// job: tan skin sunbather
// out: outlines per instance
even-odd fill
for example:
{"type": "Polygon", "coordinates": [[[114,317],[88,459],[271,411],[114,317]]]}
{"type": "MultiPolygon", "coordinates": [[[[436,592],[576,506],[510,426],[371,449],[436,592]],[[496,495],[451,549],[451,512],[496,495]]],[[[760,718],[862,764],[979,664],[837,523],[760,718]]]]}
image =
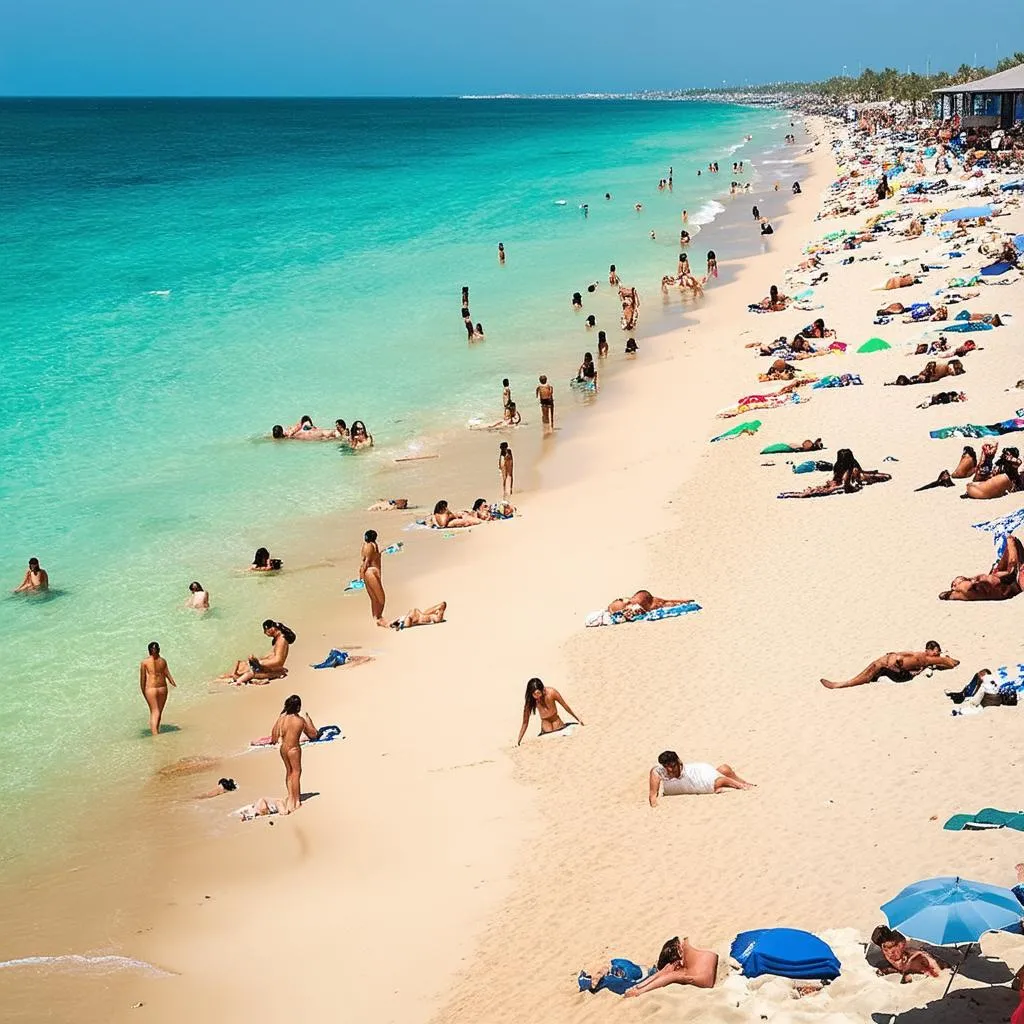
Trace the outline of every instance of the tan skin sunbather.
{"type": "Polygon", "coordinates": [[[954,470],[950,475],[955,479],[965,479],[974,475],[977,469],[977,456],[973,447],[969,446],[965,446],[959,462],[954,470]]]}
{"type": "Polygon", "coordinates": [[[822,678],[820,683],[828,689],[848,688],[876,681],[884,677],[897,682],[907,682],[926,669],[930,668],[942,670],[956,668],[960,661],[942,653],[940,645],[935,641],[928,641],[923,652],[891,652],[871,662],[862,672],[848,680],[835,682],[822,678]]]}
{"type": "Polygon", "coordinates": [[[938,977],[945,966],[927,952],[910,944],[902,934],[885,926],[879,926],[872,932],[871,941],[878,946],[889,966],[877,970],[878,975],[901,974],[901,983],[905,984],[910,982],[913,975],[917,974],[938,977]]]}
{"type": "Polygon", "coordinates": [[[283,710],[275,722],[271,732],[272,743],[280,743],[280,754],[285,767],[286,797],[284,803],[286,814],[296,811],[301,803],[301,738],[316,739],[317,730],[308,714],[301,711],[301,698],[297,695],[291,695],[284,703],[283,710]]]}
{"type": "Polygon", "coordinates": [[[166,661],[160,654],[160,645],[156,642],[151,642],[148,646],[148,657],[140,663],[140,688],[149,708],[149,725],[152,736],[158,735],[163,711],[168,697],[168,686],[177,687],[166,661]]]}
{"type": "Polygon", "coordinates": [[[285,665],[291,645],[285,634],[283,624],[271,620],[264,620],[263,631],[273,642],[271,655],[260,658],[253,653],[245,660],[237,661],[233,671],[223,674],[219,679],[232,682],[237,685],[254,684],[264,684],[287,675],[285,665]]]}
{"type": "Polygon", "coordinates": [[[404,617],[393,621],[390,626],[395,629],[402,629],[431,624],[437,624],[443,622],[447,604],[443,601],[424,610],[414,608],[404,617]]]}
{"type": "Polygon", "coordinates": [[[473,517],[457,515],[450,511],[447,500],[441,500],[436,503],[432,516],[428,518],[428,525],[431,523],[438,528],[447,529],[464,528],[479,525],[480,520],[473,517]]]}
{"type": "Polygon", "coordinates": [[[964,601],[998,601],[1011,599],[1021,593],[1024,574],[1024,546],[1018,538],[1010,536],[1002,554],[989,572],[970,577],[959,576],[952,581],[949,590],[939,594],[939,600],[964,601]]]}
{"type": "Polygon", "coordinates": [[[539,678],[532,678],[527,682],[522,722],[516,745],[520,745],[529,725],[530,717],[536,712],[540,720],[542,735],[560,731],[567,727],[558,714],[557,705],[560,705],[580,726],[584,724],[582,720],[569,706],[558,690],[553,687],[545,686],[539,678]]]}
{"type": "Polygon", "coordinates": [[[1022,483],[1019,473],[1021,461],[1018,449],[1008,446],[996,463],[991,474],[980,482],[972,482],[967,485],[963,497],[973,499],[984,499],[997,498],[1022,489],[1022,483]]]}
{"type": "Polygon", "coordinates": [[[644,613],[656,609],[666,607],[673,607],[684,604],[691,603],[693,599],[668,599],[656,597],[646,590],[640,590],[629,598],[619,598],[612,601],[607,607],[607,611],[613,614],[618,613],[628,614],[631,609],[635,613],[644,613]]]}
{"type": "Polygon", "coordinates": [[[625,996],[636,997],[648,992],[674,984],[689,985],[699,988],[709,989],[715,987],[719,958],[715,952],[692,946],[685,937],[681,940],[677,937],[666,942],[658,959],[657,972],[625,992],[625,996]]]}

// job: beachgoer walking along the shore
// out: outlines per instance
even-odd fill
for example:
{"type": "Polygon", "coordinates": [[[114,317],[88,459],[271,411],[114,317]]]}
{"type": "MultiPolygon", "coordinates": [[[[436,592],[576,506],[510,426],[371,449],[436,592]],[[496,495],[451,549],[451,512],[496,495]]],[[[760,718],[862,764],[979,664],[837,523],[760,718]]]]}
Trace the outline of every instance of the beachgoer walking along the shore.
{"type": "Polygon", "coordinates": [[[719,793],[726,789],[744,790],[754,788],[754,785],[740,778],[730,766],[725,764],[714,767],[710,764],[694,762],[682,763],[674,751],[669,750],[661,753],[658,758],[658,764],[651,769],[649,776],[649,803],[652,808],[657,806],[659,794],[668,795],[706,795],[719,793]]]}
{"type": "Polygon", "coordinates": [[[531,678],[527,683],[521,728],[517,740],[517,747],[521,743],[528,727],[531,716],[537,712],[541,725],[541,735],[562,731],[567,727],[558,714],[558,704],[580,725],[584,724],[582,720],[569,706],[557,689],[545,686],[539,678],[531,678]]]}
{"type": "Polygon", "coordinates": [[[554,431],[554,390],[552,385],[548,383],[547,376],[542,374],[539,378],[539,384],[535,391],[539,401],[541,410],[544,433],[554,431]]]}
{"type": "Polygon", "coordinates": [[[177,687],[165,659],[161,656],[159,643],[153,641],[148,646],[148,657],[140,663],[140,688],[150,710],[149,721],[150,731],[153,736],[159,734],[162,714],[168,695],[168,685],[177,687]]]}
{"type": "Polygon", "coordinates": [[[371,605],[371,616],[378,626],[387,626],[383,619],[386,597],[382,582],[381,569],[381,553],[377,543],[377,531],[370,529],[364,533],[364,542],[361,549],[361,559],[359,578],[363,583],[371,605]]]}
{"type": "Polygon", "coordinates": [[[835,682],[822,678],[820,681],[823,686],[832,689],[853,687],[876,681],[883,677],[899,682],[907,682],[926,669],[951,669],[959,666],[959,661],[942,653],[940,644],[934,640],[926,642],[924,652],[891,652],[873,661],[857,675],[848,680],[835,682]]]}
{"type": "Polygon", "coordinates": [[[28,567],[22,583],[12,592],[16,593],[29,592],[41,592],[49,589],[49,580],[47,571],[41,568],[38,558],[32,556],[28,562],[28,567]]]}
{"type": "Polygon", "coordinates": [[[498,466],[502,483],[502,491],[503,497],[511,497],[513,493],[514,464],[513,453],[507,442],[501,442],[499,446],[499,457],[498,466]]]}
{"type": "Polygon", "coordinates": [[[303,736],[311,740],[316,740],[318,733],[308,713],[301,712],[301,698],[297,695],[291,695],[286,699],[281,713],[275,722],[271,732],[271,739],[274,744],[280,743],[280,754],[285,767],[285,779],[286,791],[285,806],[288,813],[296,811],[301,804],[301,775],[302,767],[301,740],[303,736]]]}

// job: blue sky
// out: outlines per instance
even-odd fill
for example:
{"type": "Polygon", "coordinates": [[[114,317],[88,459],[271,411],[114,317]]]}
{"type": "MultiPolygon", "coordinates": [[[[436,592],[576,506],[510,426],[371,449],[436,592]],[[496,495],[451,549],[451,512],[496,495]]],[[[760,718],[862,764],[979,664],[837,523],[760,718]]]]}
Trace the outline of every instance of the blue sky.
{"type": "Polygon", "coordinates": [[[981,20],[960,0],[928,0],[914,19],[893,15],[899,4],[869,0],[851,6],[832,0],[711,0],[513,0],[160,0],[0,0],[0,95],[448,95],[457,93],[616,91],[794,79],[812,80],[869,65],[951,69],[964,62],[990,64],[1013,50],[1024,50],[1024,0],[988,0],[981,20]]]}

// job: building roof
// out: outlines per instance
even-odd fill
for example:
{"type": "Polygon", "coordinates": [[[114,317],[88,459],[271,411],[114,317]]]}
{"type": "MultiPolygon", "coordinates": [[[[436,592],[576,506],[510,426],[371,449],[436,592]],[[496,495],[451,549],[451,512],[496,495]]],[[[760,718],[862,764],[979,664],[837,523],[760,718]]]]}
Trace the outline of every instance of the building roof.
{"type": "Polygon", "coordinates": [[[965,84],[955,85],[933,90],[936,94],[951,93],[970,93],[1024,92],[1024,63],[1009,69],[976,81],[965,84]]]}

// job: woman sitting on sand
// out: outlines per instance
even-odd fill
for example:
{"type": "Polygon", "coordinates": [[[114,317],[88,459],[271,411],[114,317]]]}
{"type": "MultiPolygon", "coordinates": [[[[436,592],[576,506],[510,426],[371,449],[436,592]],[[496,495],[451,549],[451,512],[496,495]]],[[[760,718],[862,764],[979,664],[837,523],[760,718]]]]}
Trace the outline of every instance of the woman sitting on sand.
{"type": "Polygon", "coordinates": [[[973,499],[985,499],[1001,497],[1009,493],[1021,490],[1024,486],[1019,475],[1021,460],[1019,450],[1015,447],[1006,447],[990,474],[980,482],[972,482],[968,484],[962,497],[973,499]]]}
{"type": "Polygon", "coordinates": [[[909,983],[913,975],[920,974],[938,978],[942,969],[950,965],[940,962],[930,954],[907,940],[901,933],[886,926],[879,926],[872,931],[871,942],[878,946],[889,966],[876,970],[879,975],[898,973],[902,975],[901,984],[909,983]]]}
{"type": "Polygon", "coordinates": [[[558,690],[552,687],[546,687],[540,679],[535,677],[527,682],[521,728],[517,740],[517,746],[521,744],[532,715],[536,712],[540,720],[541,736],[561,731],[568,727],[561,719],[556,706],[560,705],[580,726],[584,724],[582,720],[569,706],[558,690]]]}
{"type": "Polygon", "coordinates": [[[427,518],[426,524],[434,528],[449,529],[471,527],[480,523],[479,519],[469,515],[458,516],[449,509],[447,501],[442,499],[436,503],[432,515],[427,518]]]}
{"type": "Polygon", "coordinates": [[[777,286],[773,284],[770,288],[769,295],[763,299],[757,304],[760,309],[768,311],[780,311],[785,309],[790,301],[789,297],[780,293],[777,286]]]}
{"type": "Polygon", "coordinates": [[[835,330],[827,329],[823,318],[818,318],[812,324],[805,327],[800,333],[804,338],[823,339],[829,337],[835,337],[836,333],[835,330]]]}
{"type": "MultiPolygon", "coordinates": [[[[658,959],[656,968],[642,981],[626,989],[622,995],[632,997],[673,984],[689,985],[700,988],[709,989],[715,986],[719,961],[718,955],[710,950],[700,949],[691,945],[686,938],[673,937],[664,944],[658,959]]],[[[600,990],[602,978],[613,970],[610,964],[600,971],[594,972],[593,978],[588,972],[581,972],[578,979],[580,990],[595,992],[600,990]]]]}
{"type": "Polygon", "coordinates": [[[607,611],[612,614],[621,613],[627,618],[661,608],[674,607],[685,604],[692,603],[693,599],[666,599],[653,596],[649,590],[640,590],[629,598],[619,598],[612,601],[607,607],[607,611]]]}
{"type": "Polygon", "coordinates": [[[260,547],[256,551],[252,562],[247,571],[254,572],[272,572],[279,571],[283,564],[281,559],[276,559],[271,557],[269,550],[264,547],[260,547]]]}
{"type": "Polygon", "coordinates": [[[374,443],[372,435],[369,435],[362,420],[353,421],[349,437],[349,444],[354,448],[365,446],[373,446],[374,443]]]}
{"type": "Polygon", "coordinates": [[[970,577],[958,576],[950,584],[951,589],[938,595],[940,600],[961,601],[998,601],[1011,599],[1021,593],[1024,582],[1024,545],[1014,536],[1010,536],[1000,557],[989,572],[970,577]]]}
{"type": "Polygon", "coordinates": [[[649,776],[649,803],[652,808],[657,806],[659,794],[670,795],[703,795],[716,794],[726,789],[744,790],[754,788],[753,784],[741,779],[728,764],[723,764],[716,768],[707,763],[692,762],[684,764],[674,751],[663,751],[658,758],[658,763],[651,770],[649,776]]]}
{"type": "Polygon", "coordinates": [[[864,486],[891,480],[891,475],[875,470],[863,470],[850,449],[837,450],[832,479],[825,484],[809,487],[801,492],[784,492],[778,497],[806,497],[823,496],[842,491],[849,493],[861,490],[864,486]]]}
{"type": "Polygon", "coordinates": [[[233,670],[218,678],[221,680],[232,682],[237,685],[253,684],[263,684],[287,676],[288,672],[285,666],[291,645],[297,640],[294,632],[282,623],[267,619],[262,624],[263,633],[272,640],[272,650],[270,655],[261,658],[251,653],[246,660],[237,661],[233,670]]]}

